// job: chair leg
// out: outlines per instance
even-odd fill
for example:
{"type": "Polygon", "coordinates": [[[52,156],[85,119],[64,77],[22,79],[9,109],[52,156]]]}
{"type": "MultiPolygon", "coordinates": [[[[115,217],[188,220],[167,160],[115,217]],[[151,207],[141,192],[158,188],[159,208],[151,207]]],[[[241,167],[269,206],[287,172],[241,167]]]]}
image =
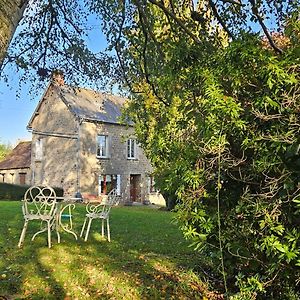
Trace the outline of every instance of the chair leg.
{"type": "Polygon", "coordinates": [[[88,227],[87,225],[86,235],[84,240],[87,241],[88,236],[91,224],[92,220],[93,219],[89,218],[88,227]]]}
{"type": "Polygon", "coordinates": [[[110,243],[110,229],[109,222],[109,218],[107,218],[107,230],[108,240],[110,243]]]}
{"type": "Polygon", "coordinates": [[[102,236],[103,238],[105,233],[104,230],[104,219],[102,219],[102,236]]]}
{"type": "Polygon", "coordinates": [[[60,234],[58,230],[56,230],[57,238],[59,244],[60,242],[60,234]]]}
{"type": "Polygon", "coordinates": [[[56,216],[52,221],[52,223],[50,223],[50,227],[53,232],[55,230],[57,236],[57,240],[59,244],[61,240],[60,237],[59,228],[60,226],[59,221],[59,217],[57,214],[56,216]]]}
{"type": "Polygon", "coordinates": [[[80,237],[82,237],[84,232],[85,227],[87,219],[88,218],[85,218],[82,228],[80,235],[80,237]]]}
{"type": "Polygon", "coordinates": [[[26,229],[27,231],[28,222],[29,221],[25,220],[21,234],[18,245],[19,249],[20,248],[24,241],[25,237],[26,229]]]}
{"type": "Polygon", "coordinates": [[[50,222],[47,222],[48,224],[47,223],[48,227],[48,247],[51,248],[51,227],[50,222]]]}

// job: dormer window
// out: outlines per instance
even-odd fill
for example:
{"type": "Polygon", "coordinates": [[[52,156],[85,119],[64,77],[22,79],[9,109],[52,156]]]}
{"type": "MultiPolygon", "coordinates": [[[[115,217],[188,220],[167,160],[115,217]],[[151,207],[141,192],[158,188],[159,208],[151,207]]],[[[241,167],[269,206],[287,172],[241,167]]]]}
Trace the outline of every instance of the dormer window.
{"type": "Polygon", "coordinates": [[[135,159],[137,158],[136,153],[137,152],[136,149],[136,140],[134,139],[128,139],[127,142],[127,159],[135,159]]]}
{"type": "Polygon", "coordinates": [[[96,154],[98,158],[108,158],[109,156],[108,140],[108,136],[106,135],[98,135],[97,140],[97,154],[96,154]]]}

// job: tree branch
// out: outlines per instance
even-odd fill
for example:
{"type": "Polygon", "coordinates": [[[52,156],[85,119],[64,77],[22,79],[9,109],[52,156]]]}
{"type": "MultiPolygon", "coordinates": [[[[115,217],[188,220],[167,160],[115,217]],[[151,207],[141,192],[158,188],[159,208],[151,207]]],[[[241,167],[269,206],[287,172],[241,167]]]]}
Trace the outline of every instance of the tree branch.
{"type": "Polygon", "coordinates": [[[152,81],[151,83],[150,77],[148,71],[147,59],[146,54],[147,50],[148,36],[146,28],[144,22],[143,23],[142,9],[139,2],[137,0],[136,4],[138,9],[139,17],[141,23],[142,29],[144,36],[145,40],[144,41],[144,45],[142,55],[143,58],[142,58],[144,66],[144,73],[146,81],[150,86],[154,94],[157,98],[159,100],[167,106],[169,106],[169,104],[161,97],[160,96],[157,91],[155,86],[152,81]]]}
{"type": "Polygon", "coordinates": [[[222,0],[223,3],[229,3],[234,5],[243,6],[245,6],[238,0],[239,1],[233,0],[222,0]]]}
{"type": "Polygon", "coordinates": [[[164,58],[164,53],[163,53],[160,45],[156,38],[151,29],[151,27],[148,21],[144,11],[141,7],[139,1],[134,1],[138,8],[139,16],[140,14],[140,19],[144,24],[145,30],[148,29],[148,33],[155,45],[159,53],[160,57],[160,58],[163,62],[164,58]]]}
{"type": "Polygon", "coordinates": [[[219,23],[220,23],[222,27],[226,32],[231,39],[234,40],[234,37],[230,30],[228,28],[226,24],[222,19],[217,10],[216,6],[212,0],[209,0],[209,4],[212,10],[214,15],[219,23]]]}
{"type": "Polygon", "coordinates": [[[130,92],[134,93],[138,93],[139,92],[135,91],[134,90],[131,83],[127,77],[126,74],[126,69],[124,65],[121,57],[120,52],[121,47],[120,46],[120,42],[122,34],[122,32],[126,17],[125,10],[125,0],[122,0],[122,19],[118,29],[118,34],[115,43],[115,48],[117,56],[120,66],[122,70],[123,77],[127,86],[129,87],[130,92]]]}
{"type": "Polygon", "coordinates": [[[65,19],[80,36],[82,33],[81,31],[67,15],[66,13],[66,9],[64,3],[63,4],[63,8],[60,4],[60,1],[57,1],[55,0],[55,2],[58,7],[62,13],[64,17],[64,21],[65,19]]]}
{"type": "Polygon", "coordinates": [[[160,8],[165,14],[166,15],[170,17],[186,32],[192,39],[195,43],[199,44],[200,42],[199,40],[187,27],[179,18],[177,18],[175,14],[167,9],[161,2],[157,2],[156,0],[146,0],[148,1],[154,5],[160,8]]]}
{"type": "Polygon", "coordinates": [[[283,52],[283,50],[276,46],[266,26],[263,21],[262,17],[259,14],[258,9],[255,3],[255,0],[249,0],[250,4],[251,2],[252,10],[253,14],[254,14],[263,30],[271,46],[277,53],[282,54],[283,52]]]}

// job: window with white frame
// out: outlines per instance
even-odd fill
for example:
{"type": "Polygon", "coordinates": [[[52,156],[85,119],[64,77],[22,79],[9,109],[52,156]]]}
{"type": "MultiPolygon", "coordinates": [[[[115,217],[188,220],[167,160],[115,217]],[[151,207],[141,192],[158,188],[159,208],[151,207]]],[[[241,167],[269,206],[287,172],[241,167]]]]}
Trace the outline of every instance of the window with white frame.
{"type": "Polygon", "coordinates": [[[135,159],[137,158],[136,153],[136,140],[134,139],[128,139],[127,142],[127,158],[130,159],[135,159]]]}
{"type": "Polygon", "coordinates": [[[108,140],[108,136],[106,135],[98,135],[97,138],[97,157],[102,158],[108,158],[109,156],[108,140]]]}
{"type": "Polygon", "coordinates": [[[42,160],[43,156],[43,140],[41,139],[37,139],[35,143],[35,159],[38,160],[42,160]]]}
{"type": "Polygon", "coordinates": [[[121,195],[121,177],[118,173],[118,175],[113,175],[108,174],[104,175],[100,175],[99,178],[99,182],[98,191],[99,195],[108,195],[111,190],[116,189],[117,193],[117,195],[121,195]]]}

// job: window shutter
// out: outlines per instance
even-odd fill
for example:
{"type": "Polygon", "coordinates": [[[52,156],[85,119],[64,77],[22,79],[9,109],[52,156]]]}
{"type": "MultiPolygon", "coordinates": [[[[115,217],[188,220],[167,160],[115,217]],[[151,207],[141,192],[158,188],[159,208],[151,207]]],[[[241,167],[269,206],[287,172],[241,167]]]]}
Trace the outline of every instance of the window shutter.
{"type": "Polygon", "coordinates": [[[111,157],[111,140],[110,136],[106,136],[106,157],[109,158],[111,157]]]}
{"type": "Polygon", "coordinates": [[[138,157],[137,153],[138,155],[137,151],[138,149],[136,140],[135,139],[133,140],[134,146],[133,144],[134,150],[134,158],[137,159],[138,157]]]}
{"type": "Polygon", "coordinates": [[[121,175],[118,174],[117,177],[117,186],[116,187],[117,191],[117,195],[120,196],[121,194],[121,175]]]}
{"type": "Polygon", "coordinates": [[[127,139],[126,148],[126,157],[129,158],[130,158],[130,139],[127,139]]]}
{"type": "Polygon", "coordinates": [[[151,192],[151,178],[149,175],[147,178],[148,187],[147,185],[148,194],[152,193],[151,192]]]}
{"type": "Polygon", "coordinates": [[[103,176],[101,175],[99,175],[98,180],[98,195],[100,196],[102,193],[101,187],[101,183],[103,180],[103,176]]]}

